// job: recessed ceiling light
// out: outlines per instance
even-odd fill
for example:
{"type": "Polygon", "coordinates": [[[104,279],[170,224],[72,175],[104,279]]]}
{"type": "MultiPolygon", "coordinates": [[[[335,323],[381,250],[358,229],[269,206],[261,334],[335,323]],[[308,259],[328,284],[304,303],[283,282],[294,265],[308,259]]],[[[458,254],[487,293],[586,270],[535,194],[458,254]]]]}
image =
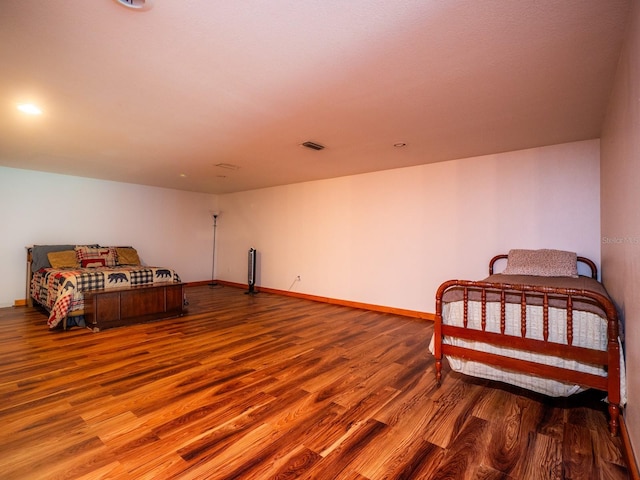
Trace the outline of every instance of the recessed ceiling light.
{"type": "Polygon", "coordinates": [[[187,177],[188,176],[184,173],[181,173],[179,176],[183,178],[187,177]]]}
{"type": "Polygon", "coordinates": [[[33,104],[20,104],[16,106],[18,107],[17,108],[24,113],[31,115],[38,115],[42,114],[42,112],[40,108],[33,104]]]}
{"type": "Polygon", "coordinates": [[[152,0],[113,0],[117,3],[128,8],[140,11],[144,11],[149,10],[152,6],[152,0]]]}

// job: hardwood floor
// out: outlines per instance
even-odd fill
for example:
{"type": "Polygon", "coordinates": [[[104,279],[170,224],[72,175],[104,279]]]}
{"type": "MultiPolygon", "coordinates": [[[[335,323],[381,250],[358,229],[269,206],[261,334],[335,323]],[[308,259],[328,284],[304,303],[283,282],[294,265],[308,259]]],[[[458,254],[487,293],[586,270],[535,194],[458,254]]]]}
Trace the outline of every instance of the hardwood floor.
{"type": "Polygon", "coordinates": [[[106,478],[119,479],[266,479],[270,478],[367,479],[628,479],[619,439],[608,436],[604,405],[589,394],[558,401],[445,371],[442,387],[435,387],[434,363],[427,346],[433,329],[430,322],[269,294],[245,295],[242,290],[227,287],[212,289],[206,286],[188,288],[189,314],[182,318],[95,332],[77,328],[70,331],[48,331],[44,313],[27,307],[0,309],[0,479],[106,478]]]}

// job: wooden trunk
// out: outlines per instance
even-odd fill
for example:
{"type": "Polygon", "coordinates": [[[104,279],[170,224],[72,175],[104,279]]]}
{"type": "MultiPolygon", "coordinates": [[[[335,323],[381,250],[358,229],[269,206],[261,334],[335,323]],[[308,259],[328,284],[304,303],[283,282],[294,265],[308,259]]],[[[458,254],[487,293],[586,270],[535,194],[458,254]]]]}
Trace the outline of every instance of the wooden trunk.
{"type": "Polygon", "coordinates": [[[108,289],[85,292],[85,321],[88,327],[96,331],[102,329],[180,316],[183,315],[184,283],[168,283],[166,284],[143,286],[124,289],[108,289]]]}

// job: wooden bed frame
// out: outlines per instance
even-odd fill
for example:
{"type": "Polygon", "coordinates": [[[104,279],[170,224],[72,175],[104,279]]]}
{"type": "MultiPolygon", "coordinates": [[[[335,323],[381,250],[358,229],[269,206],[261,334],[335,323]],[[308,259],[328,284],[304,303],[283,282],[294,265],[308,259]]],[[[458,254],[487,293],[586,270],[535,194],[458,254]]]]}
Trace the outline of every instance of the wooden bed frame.
{"type": "MultiPolygon", "coordinates": [[[[440,385],[442,374],[442,359],[444,355],[480,362],[509,370],[557,380],[606,391],[608,396],[609,426],[611,435],[617,435],[619,426],[620,404],[620,353],[617,310],[611,300],[607,297],[593,291],[503,283],[494,283],[483,281],[449,280],[440,286],[436,294],[436,311],[434,329],[434,355],[436,359],[436,381],[440,385]],[[530,352],[555,356],[603,366],[607,369],[607,377],[600,376],[479,351],[442,343],[443,336],[478,341],[498,346],[515,348],[530,352]],[[576,298],[585,298],[596,302],[607,315],[607,351],[603,351],[573,346],[573,303],[576,298]],[[567,317],[567,345],[548,341],[549,327],[549,296],[566,299],[567,317]],[[464,310],[463,327],[445,325],[442,318],[443,296],[449,289],[458,287],[465,289],[463,294],[464,310]],[[542,297],[544,340],[525,338],[527,296],[542,297]],[[505,335],[505,291],[519,293],[521,300],[521,336],[505,335]],[[500,333],[485,331],[488,292],[500,295],[500,333]],[[469,291],[480,292],[482,330],[467,328],[469,291]]],[[[584,257],[577,256],[578,261],[590,266],[592,278],[597,279],[597,268],[594,262],[584,257]]],[[[493,274],[495,261],[508,258],[508,255],[497,255],[489,262],[489,275],[493,274]]]]}
{"type": "MultiPolygon", "coordinates": [[[[101,329],[115,327],[144,322],[179,317],[184,315],[185,300],[184,283],[163,283],[159,284],[135,286],[119,289],[98,289],[84,292],[85,300],[84,316],[87,328],[97,332],[101,329]]],[[[27,282],[26,286],[27,304],[30,308],[34,306],[34,301],[31,295],[32,259],[31,247],[27,247],[27,282]]],[[[63,321],[63,330],[67,330],[67,317],[63,321]]]]}

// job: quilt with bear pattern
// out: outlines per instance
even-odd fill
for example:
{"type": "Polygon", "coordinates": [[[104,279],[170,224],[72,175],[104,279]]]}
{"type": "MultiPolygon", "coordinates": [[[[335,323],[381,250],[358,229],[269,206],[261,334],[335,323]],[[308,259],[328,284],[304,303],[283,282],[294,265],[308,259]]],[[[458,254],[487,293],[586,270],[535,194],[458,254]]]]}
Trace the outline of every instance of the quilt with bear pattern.
{"type": "Polygon", "coordinates": [[[174,270],[162,267],[138,266],[119,266],[76,269],[64,269],[42,268],[34,273],[31,282],[31,295],[33,299],[47,309],[50,313],[47,323],[50,328],[55,328],[66,316],[83,314],[84,308],[84,291],[113,288],[121,288],[162,283],[181,283],[180,277],[174,270]]]}

